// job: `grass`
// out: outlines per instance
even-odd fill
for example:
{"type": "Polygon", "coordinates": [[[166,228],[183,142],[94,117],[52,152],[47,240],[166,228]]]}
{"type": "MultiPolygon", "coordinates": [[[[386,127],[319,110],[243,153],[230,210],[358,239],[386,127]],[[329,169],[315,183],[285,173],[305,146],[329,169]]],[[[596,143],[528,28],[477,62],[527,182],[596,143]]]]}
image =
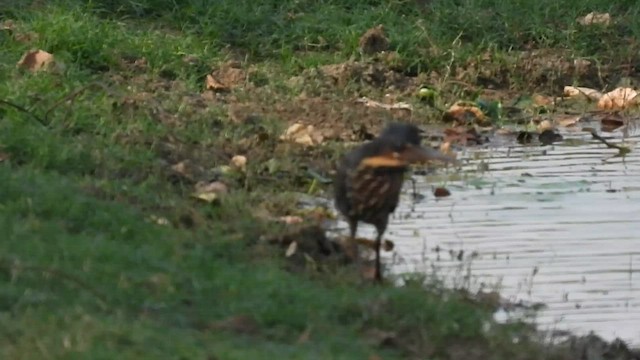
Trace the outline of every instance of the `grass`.
{"type": "MultiPolygon", "coordinates": [[[[425,290],[421,284],[375,287],[363,282],[348,269],[316,271],[290,267],[280,248],[264,245],[259,238],[284,231],[281,226],[256,218],[256,209],[278,216],[295,213],[295,192],[308,191],[313,181],[308,169],[328,176],[333,162],[345,147],[334,140],[312,150],[281,143],[277,138],[287,126],[286,114],[271,113],[254,121],[234,121],[229,111],[234,102],[289,105],[302,93],[316,95],[336,105],[342,98],[389,91],[354,79],[345,87],[328,86],[308,73],[316,67],[351,60],[372,61],[358,52],[358,38],[370,27],[382,23],[399,58],[396,71],[411,76],[427,73],[452,77],[492,53],[487,69],[493,74],[508,69],[506,87],[531,90],[539,86],[528,81],[530,75],[512,66],[520,51],[551,49],[597,60],[604,70],[625,67],[631,76],[637,63],[638,11],[632,1],[585,0],[581,1],[432,1],[425,7],[418,1],[214,1],[88,1],[60,0],[6,5],[0,2],[0,21],[14,20],[14,29],[0,31],[0,163],[0,340],[2,359],[105,358],[255,359],[259,358],[328,359],[401,358],[426,354],[434,359],[454,358],[533,359],[550,357],[522,325],[492,326],[491,310],[455,292],[439,289],[425,290]],[[207,72],[228,60],[238,60],[243,68],[252,68],[247,85],[203,103],[200,95],[207,72]],[[14,65],[31,48],[51,52],[63,68],[33,74],[14,65]],[[195,182],[223,179],[231,191],[220,203],[208,204],[190,198],[195,182]],[[574,20],[592,10],[609,11],[617,22],[613,27],[580,27],[574,20]],[[228,174],[222,169],[234,154],[248,154],[248,171],[228,174]],[[288,85],[292,75],[306,80],[300,87],[288,85]],[[189,169],[176,174],[170,166],[185,162],[189,169]],[[38,34],[29,41],[20,41],[16,34],[38,34]],[[235,327],[222,321],[236,319],[235,327]],[[514,335],[526,339],[515,344],[514,335]]],[[[467,81],[479,81],[481,69],[476,68],[467,81]]],[[[318,194],[327,195],[331,185],[318,185],[318,194]]],[[[358,118],[345,107],[341,114],[358,118]]],[[[614,79],[619,72],[604,73],[614,79]]]]}

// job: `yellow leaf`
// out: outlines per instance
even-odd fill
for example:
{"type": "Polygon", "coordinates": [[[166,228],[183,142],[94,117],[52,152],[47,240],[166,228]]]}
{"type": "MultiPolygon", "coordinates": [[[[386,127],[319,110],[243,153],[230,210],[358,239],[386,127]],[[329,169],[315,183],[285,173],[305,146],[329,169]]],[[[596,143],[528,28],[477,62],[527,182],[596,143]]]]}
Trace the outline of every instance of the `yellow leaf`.
{"type": "Polygon", "coordinates": [[[17,64],[18,67],[23,68],[32,72],[36,72],[45,69],[54,64],[54,56],[46,51],[40,50],[33,50],[25,53],[17,64]]]}

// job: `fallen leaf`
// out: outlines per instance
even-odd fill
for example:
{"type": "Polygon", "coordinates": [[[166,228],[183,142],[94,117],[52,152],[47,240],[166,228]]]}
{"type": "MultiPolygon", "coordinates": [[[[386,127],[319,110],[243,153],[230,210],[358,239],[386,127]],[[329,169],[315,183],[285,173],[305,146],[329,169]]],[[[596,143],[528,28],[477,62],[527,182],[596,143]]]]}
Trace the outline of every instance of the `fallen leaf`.
{"type": "Polygon", "coordinates": [[[296,253],[298,244],[296,243],[298,242],[294,241],[290,243],[285,253],[285,257],[290,257],[296,253]]]}
{"type": "Polygon", "coordinates": [[[532,99],[533,103],[537,106],[548,106],[553,105],[554,101],[553,97],[543,95],[539,94],[533,94],[532,99]]]}
{"type": "Polygon", "coordinates": [[[634,89],[628,88],[617,88],[603,95],[598,102],[598,108],[604,110],[621,109],[625,109],[632,106],[637,105],[638,101],[638,93],[634,89]]]}
{"type": "Polygon", "coordinates": [[[218,92],[225,92],[229,91],[233,88],[244,84],[246,77],[245,71],[241,69],[239,63],[232,61],[223,65],[218,69],[207,75],[205,81],[205,86],[206,90],[212,90],[218,92]]]}
{"type": "Polygon", "coordinates": [[[537,127],[538,132],[544,132],[542,131],[553,129],[553,126],[550,120],[545,119],[538,124],[537,127]]]}
{"type": "Polygon", "coordinates": [[[33,50],[25,53],[17,64],[18,67],[23,68],[32,72],[36,72],[41,70],[46,69],[55,64],[53,55],[45,51],[41,50],[33,50]]]}
{"type": "Polygon", "coordinates": [[[10,154],[4,152],[0,152],[0,162],[2,162],[11,158],[10,154]]]}
{"type": "Polygon", "coordinates": [[[278,217],[278,221],[282,222],[288,225],[297,224],[301,223],[305,220],[299,216],[283,216],[279,218],[278,217]]]}
{"type": "Polygon", "coordinates": [[[594,89],[583,87],[565,86],[562,94],[566,97],[575,97],[582,96],[589,100],[596,101],[600,99],[604,95],[599,91],[594,89]]]}
{"type": "Polygon", "coordinates": [[[9,19],[1,23],[0,24],[0,30],[6,31],[10,31],[11,32],[15,29],[15,25],[14,21],[9,19]]]}
{"type": "Polygon", "coordinates": [[[474,104],[470,104],[462,102],[454,103],[443,115],[443,120],[449,122],[453,122],[460,125],[473,124],[486,124],[490,123],[487,118],[483,112],[479,107],[474,104]]]}
{"type": "Polygon", "coordinates": [[[205,87],[207,90],[220,91],[228,91],[229,89],[230,88],[216,80],[210,73],[206,77],[205,83],[205,87]]]}
{"type": "Polygon", "coordinates": [[[447,189],[443,187],[438,187],[434,189],[434,195],[436,198],[447,197],[451,195],[450,191],[447,189]]]}
{"type": "Polygon", "coordinates": [[[596,24],[605,25],[605,26],[609,25],[611,21],[611,17],[609,13],[605,13],[591,12],[585,16],[577,19],[577,22],[582,25],[591,25],[596,24]]]}
{"type": "Polygon", "coordinates": [[[227,194],[228,190],[227,186],[223,183],[219,181],[215,181],[209,183],[199,182],[195,184],[196,191],[191,196],[209,203],[211,203],[219,199],[221,195],[227,194]]]}
{"type": "Polygon", "coordinates": [[[280,140],[290,141],[296,143],[307,146],[312,146],[321,144],[323,140],[323,136],[311,125],[305,126],[301,123],[296,123],[291,125],[280,138],[280,140]]]}
{"type": "Polygon", "coordinates": [[[231,162],[231,166],[232,166],[242,171],[246,171],[247,158],[245,156],[241,155],[236,155],[232,157],[231,162]]]}
{"type": "Polygon", "coordinates": [[[368,107],[380,108],[388,110],[396,110],[398,109],[403,110],[414,111],[411,105],[405,102],[399,102],[391,104],[386,104],[373,100],[371,100],[365,97],[363,97],[356,100],[357,103],[361,103],[368,107]]]}

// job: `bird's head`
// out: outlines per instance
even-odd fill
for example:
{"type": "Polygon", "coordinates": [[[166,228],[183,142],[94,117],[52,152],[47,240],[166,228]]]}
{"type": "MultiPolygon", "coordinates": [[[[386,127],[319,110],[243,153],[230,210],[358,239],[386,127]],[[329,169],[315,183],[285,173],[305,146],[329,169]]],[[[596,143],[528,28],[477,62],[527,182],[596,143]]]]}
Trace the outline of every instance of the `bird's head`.
{"type": "Polygon", "coordinates": [[[373,141],[368,154],[366,154],[362,160],[361,165],[373,167],[405,167],[412,164],[437,160],[445,162],[455,162],[455,159],[431,148],[426,148],[421,145],[421,142],[424,132],[415,125],[402,123],[390,123],[382,132],[379,137],[373,141]]]}

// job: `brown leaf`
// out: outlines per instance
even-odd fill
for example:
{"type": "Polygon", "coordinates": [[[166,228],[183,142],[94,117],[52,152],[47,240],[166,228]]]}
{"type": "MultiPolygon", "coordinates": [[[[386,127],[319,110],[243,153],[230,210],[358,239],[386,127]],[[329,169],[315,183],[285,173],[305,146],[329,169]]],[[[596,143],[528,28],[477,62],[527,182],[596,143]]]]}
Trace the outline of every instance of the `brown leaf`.
{"type": "Polygon", "coordinates": [[[289,216],[283,216],[279,218],[278,217],[278,221],[282,222],[288,225],[298,224],[303,222],[304,220],[302,217],[298,216],[293,216],[287,215],[289,216]]]}
{"type": "Polygon", "coordinates": [[[222,65],[219,69],[218,69],[207,75],[205,82],[205,86],[207,90],[220,91],[228,91],[243,84],[246,79],[246,75],[245,71],[239,68],[239,64],[233,61],[222,65]]]}
{"type": "Polygon", "coordinates": [[[242,171],[246,171],[247,158],[245,156],[241,155],[235,155],[231,160],[231,166],[232,166],[242,171]]]}
{"type": "Polygon", "coordinates": [[[609,13],[605,13],[591,12],[585,16],[577,19],[577,22],[582,25],[591,25],[596,24],[605,25],[605,26],[609,25],[611,21],[611,17],[609,13]]]}
{"type": "Polygon", "coordinates": [[[380,108],[388,110],[405,110],[412,111],[413,107],[408,103],[404,102],[400,102],[389,104],[387,104],[366,98],[367,97],[363,97],[356,100],[357,103],[362,103],[367,107],[380,108]]]}
{"type": "Polygon", "coordinates": [[[54,64],[54,56],[46,51],[40,50],[35,50],[26,52],[17,64],[18,67],[34,72],[49,68],[50,66],[54,64]]]}
{"type": "Polygon", "coordinates": [[[550,120],[545,119],[538,124],[537,127],[538,132],[542,132],[546,130],[551,130],[553,129],[553,125],[550,120]]]}
{"type": "Polygon", "coordinates": [[[564,97],[576,97],[581,96],[589,100],[596,101],[600,99],[603,95],[602,93],[594,89],[583,87],[565,86],[563,91],[564,97]]]}
{"type": "Polygon", "coordinates": [[[625,109],[632,106],[637,105],[638,99],[638,93],[634,89],[628,88],[617,88],[603,95],[598,102],[598,108],[605,110],[612,110],[625,109]]]}
{"type": "Polygon", "coordinates": [[[9,19],[1,23],[0,24],[0,31],[7,31],[11,32],[15,29],[15,25],[14,21],[9,19]]]}
{"type": "Polygon", "coordinates": [[[2,162],[11,158],[10,154],[3,152],[0,151],[0,162],[2,162]]]}
{"type": "Polygon", "coordinates": [[[443,187],[438,187],[434,189],[434,195],[436,198],[447,197],[451,195],[450,191],[447,189],[443,187]]]}
{"type": "Polygon", "coordinates": [[[217,80],[210,74],[209,73],[206,77],[205,83],[205,87],[207,90],[220,91],[228,91],[230,87],[228,87],[217,80]]]}
{"type": "Polygon", "coordinates": [[[305,126],[301,123],[296,123],[291,125],[279,139],[292,142],[307,146],[320,145],[324,139],[322,135],[311,125],[305,126]]]}
{"type": "Polygon", "coordinates": [[[466,104],[462,102],[458,102],[450,107],[443,116],[443,120],[449,122],[453,122],[460,125],[473,124],[485,124],[489,122],[487,118],[480,108],[475,105],[471,104],[466,104]]]}
{"type": "Polygon", "coordinates": [[[210,183],[200,182],[196,183],[195,188],[195,193],[192,194],[192,196],[198,199],[202,200],[206,202],[211,203],[219,199],[221,195],[227,194],[228,190],[227,185],[219,181],[215,181],[210,183]]]}

